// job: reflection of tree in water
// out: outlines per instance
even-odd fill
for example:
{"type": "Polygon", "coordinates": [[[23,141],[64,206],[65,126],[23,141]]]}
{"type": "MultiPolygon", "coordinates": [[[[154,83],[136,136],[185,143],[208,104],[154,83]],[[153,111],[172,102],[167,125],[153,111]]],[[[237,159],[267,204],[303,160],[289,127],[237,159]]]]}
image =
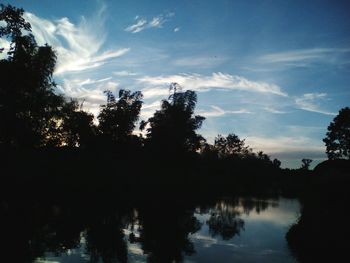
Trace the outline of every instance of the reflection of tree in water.
{"type": "Polygon", "coordinates": [[[214,237],[218,235],[220,235],[224,240],[228,240],[232,238],[236,235],[238,234],[239,235],[241,230],[243,229],[244,231],[244,222],[241,218],[237,218],[233,215],[228,213],[217,212],[213,212],[211,215],[209,220],[207,220],[207,223],[209,227],[209,233],[214,237]]]}
{"type": "Polygon", "coordinates": [[[242,229],[244,230],[244,221],[239,217],[241,213],[237,209],[237,202],[235,199],[234,203],[228,203],[224,201],[221,201],[216,204],[214,208],[210,210],[210,217],[206,223],[209,228],[209,232],[212,237],[215,237],[219,235],[225,240],[228,240],[232,238],[236,235],[239,234],[242,229]]]}
{"type": "Polygon", "coordinates": [[[255,209],[256,214],[268,208],[271,203],[265,200],[261,200],[249,198],[245,198],[241,199],[224,200],[217,203],[214,208],[209,210],[210,217],[206,222],[209,228],[209,232],[213,238],[219,235],[225,240],[232,239],[235,235],[239,235],[242,230],[244,230],[244,220],[239,217],[243,214],[241,213],[248,214],[255,209]]]}
{"type": "Polygon", "coordinates": [[[220,236],[225,240],[230,239],[244,230],[244,222],[240,215],[253,211],[260,212],[267,208],[270,203],[263,200],[247,199],[228,199],[215,203],[206,203],[195,210],[196,204],[182,206],[174,202],[158,204],[143,203],[138,205],[137,213],[131,213],[131,207],[122,205],[114,207],[107,205],[102,209],[96,205],[83,206],[79,207],[80,202],[73,204],[56,205],[48,204],[29,204],[18,205],[16,210],[1,208],[1,232],[0,241],[1,249],[11,258],[11,262],[32,262],[35,258],[43,257],[49,252],[57,256],[66,253],[71,249],[80,248],[85,251],[91,262],[100,262],[107,263],[128,261],[127,242],[123,231],[127,228],[131,231],[129,238],[131,243],[136,242],[140,243],[142,250],[147,256],[148,262],[182,262],[185,255],[191,255],[196,252],[190,236],[201,228],[201,222],[196,218],[195,213],[208,213],[210,217],[206,222],[213,237],[220,236]],[[19,250],[23,251],[21,257],[14,252],[19,250]]]}
{"type": "Polygon", "coordinates": [[[80,242],[80,233],[82,229],[82,225],[79,218],[75,218],[71,213],[64,213],[60,212],[58,207],[54,206],[40,206],[34,207],[27,203],[19,206],[15,209],[11,208],[0,211],[1,218],[0,225],[0,233],[1,231],[0,242],[1,252],[2,258],[11,259],[7,262],[32,262],[36,257],[41,257],[47,252],[51,252],[55,254],[59,254],[67,251],[67,250],[78,246],[80,242]]]}
{"type": "Polygon", "coordinates": [[[190,255],[195,253],[194,245],[189,238],[189,234],[195,233],[200,229],[201,225],[200,223],[193,214],[193,209],[188,209],[180,207],[176,207],[169,205],[159,207],[145,208],[139,209],[140,237],[136,240],[141,243],[142,248],[147,257],[148,262],[159,262],[163,263],[172,262],[183,262],[183,255],[190,255]]]}
{"type": "Polygon", "coordinates": [[[44,259],[48,252],[58,257],[66,253],[71,249],[80,248],[86,248],[86,253],[90,258],[90,262],[101,262],[105,263],[116,262],[127,262],[127,249],[122,230],[127,224],[129,219],[128,213],[123,210],[119,213],[115,213],[117,208],[111,208],[106,212],[102,212],[95,207],[90,207],[90,210],[72,205],[68,205],[62,206],[38,204],[34,206],[28,203],[21,206],[19,204],[16,210],[6,209],[0,209],[0,230],[1,234],[0,239],[0,250],[3,258],[12,259],[7,262],[32,262],[36,259],[40,258],[44,259]],[[21,250],[21,254],[16,252],[21,250]]]}
{"type": "Polygon", "coordinates": [[[241,198],[239,201],[240,205],[243,209],[244,213],[248,215],[253,210],[258,214],[263,211],[267,209],[270,206],[274,207],[278,206],[278,203],[277,202],[273,202],[268,200],[251,198],[241,198]]]}
{"type": "Polygon", "coordinates": [[[127,262],[127,247],[126,243],[124,239],[124,234],[122,229],[126,227],[126,223],[121,215],[115,214],[117,215],[110,215],[99,220],[90,225],[87,229],[85,234],[86,242],[86,251],[90,256],[90,262],[100,262],[100,258],[104,263],[120,262],[122,263],[127,262]]]}

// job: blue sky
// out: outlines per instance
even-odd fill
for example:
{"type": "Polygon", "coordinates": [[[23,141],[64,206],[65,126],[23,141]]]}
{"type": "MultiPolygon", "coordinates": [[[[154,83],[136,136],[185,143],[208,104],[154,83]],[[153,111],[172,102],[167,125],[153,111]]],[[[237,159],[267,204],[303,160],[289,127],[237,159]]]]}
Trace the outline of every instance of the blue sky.
{"type": "MultiPolygon", "coordinates": [[[[325,135],[327,126],[341,107],[350,106],[350,4],[345,1],[252,1],[187,1],[183,0],[171,1],[65,1],[34,0],[6,2],[26,10],[26,19],[32,24],[33,32],[39,44],[48,43],[54,47],[58,55],[55,79],[59,86],[59,90],[68,96],[85,100],[84,109],[97,113],[100,104],[105,102],[103,90],[108,89],[115,91],[121,88],[143,91],[145,101],[141,117],[147,119],[160,105],[160,101],[169,95],[168,87],[171,82],[178,82],[183,88],[197,91],[198,97],[197,113],[207,118],[200,132],[212,143],[217,134],[236,133],[256,150],[261,150],[281,160],[284,167],[299,167],[301,158],[310,158],[316,161],[325,158],[325,149],[322,139],[325,135]]],[[[6,40],[0,38],[0,46],[7,47],[6,40]]]]}

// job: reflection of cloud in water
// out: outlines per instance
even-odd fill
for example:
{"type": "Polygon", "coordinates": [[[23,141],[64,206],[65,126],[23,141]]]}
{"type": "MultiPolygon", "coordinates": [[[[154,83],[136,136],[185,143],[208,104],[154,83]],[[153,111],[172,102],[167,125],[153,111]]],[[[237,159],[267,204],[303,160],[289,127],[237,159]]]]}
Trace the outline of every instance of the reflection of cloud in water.
{"type": "Polygon", "coordinates": [[[213,246],[211,245],[229,246],[236,248],[239,248],[244,246],[242,245],[237,245],[233,243],[228,243],[227,241],[223,241],[213,237],[202,234],[195,234],[191,236],[191,239],[197,243],[201,242],[203,246],[208,248],[209,247],[213,246]]]}
{"type": "Polygon", "coordinates": [[[138,246],[134,244],[130,244],[129,242],[128,247],[129,253],[131,253],[137,255],[142,255],[144,254],[142,249],[138,246]]]}

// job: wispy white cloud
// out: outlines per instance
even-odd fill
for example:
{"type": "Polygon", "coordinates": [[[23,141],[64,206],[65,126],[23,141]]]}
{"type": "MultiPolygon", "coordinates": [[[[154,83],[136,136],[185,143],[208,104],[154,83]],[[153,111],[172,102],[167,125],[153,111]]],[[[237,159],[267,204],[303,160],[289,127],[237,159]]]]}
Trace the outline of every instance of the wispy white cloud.
{"type": "Polygon", "coordinates": [[[259,58],[260,62],[267,63],[281,63],[293,65],[305,65],[310,62],[317,61],[326,61],[330,62],[332,57],[335,57],[342,54],[350,52],[350,48],[313,48],[311,49],[306,49],[294,50],[282,52],[272,53],[264,55],[259,58]]]}
{"type": "Polygon", "coordinates": [[[137,33],[142,31],[143,30],[147,27],[147,20],[143,19],[139,19],[138,17],[135,19],[138,19],[136,23],[131,25],[126,28],[125,27],[125,31],[133,33],[137,33]]]}
{"type": "Polygon", "coordinates": [[[111,77],[99,79],[63,79],[63,85],[58,86],[59,91],[63,93],[66,97],[71,98],[77,99],[80,103],[84,101],[84,110],[88,111],[92,113],[97,117],[100,107],[100,105],[106,103],[106,96],[102,93],[106,90],[110,90],[115,93],[119,84],[119,83],[112,81],[111,77]]]}
{"type": "Polygon", "coordinates": [[[155,111],[159,109],[161,105],[161,101],[158,100],[151,103],[145,103],[142,105],[141,114],[141,119],[147,120],[148,118],[152,117],[155,111]]]}
{"type": "Polygon", "coordinates": [[[211,108],[211,110],[198,110],[197,113],[205,117],[220,117],[227,114],[249,114],[253,113],[245,109],[235,110],[225,110],[217,106],[212,105],[211,108]]]}
{"type": "Polygon", "coordinates": [[[274,157],[281,158],[293,158],[303,156],[310,158],[322,157],[324,156],[325,148],[322,143],[323,142],[316,141],[308,137],[302,136],[285,136],[273,137],[275,138],[252,136],[248,136],[245,142],[255,150],[262,150],[267,153],[274,157]]]}
{"type": "Polygon", "coordinates": [[[327,99],[327,94],[325,93],[307,93],[302,96],[295,99],[296,107],[303,110],[328,115],[336,115],[336,113],[328,111],[321,109],[321,108],[320,104],[325,102],[327,99]]]}
{"type": "Polygon", "coordinates": [[[276,114],[285,114],[288,112],[284,111],[278,110],[274,108],[270,107],[265,107],[264,110],[266,110],[268,112],[276,114]]]}
{"type": "Polygon", "coordinates": [[[145,98],[150,99],[148,98],[158,97],[162,97],[169,96],[170,94],[169,87],[166,88],[162,87],[149,87],[141,90],[145,98]]]}
{"type": "Polygon", "coordinates": [[[161,91],[161,87],[166,87],[166,92],[171,82],[172,83],[175,82],[184,88],[189,89],[200,92],[208,91],[213,89],[234,90],[240,90],[252,92],[267,93],[273,94],[286,97],[287,93],[283,92],[281,88],[275,84],[271,84],[264,82],[260,82],[249,80],[243,77],[234,75],[226,74],[219,72],[208,76],[197,74],[183,74],[164,76],[145,76],[137,80],[141,83],[147,84],[156,88],[156,90],[148,89],[144,91],[150,93],[147,95],[159,95],[155,91],[159,91],[164,95],[165,91],[161,91]]]}
{"type": "Polygon", "coordinates": [[[79,24],[74,24],[66,17],[52,21],[47,19],[41,18],[31,13],[25,12],[24,17],[32,26],[32,32],[36,39],[38,44],[42,45],[47,43],[53,46],[57,54],[58,59],[55,74],[62,74],[67,72],[78,71],[99,67],[109,60],[122,56],[130,50],[127,48],[123,48],[115,50],[109,50],[101,53],[101,49],[106,39],[106,34],[104,29],[105,15],[105,6],[102,6],[93,17],[88,18],[81,17],[79,24]]]}
{"type": "Polygon", "coordinates": [[[124,70],[122,71],[117,71],[113,72],[114,75],[119,77],[123,77],[132,76],[138,75],[137,73],[124,70]]]}
{"type": "Polygon", "coordinates": [[[155,28],[162,28],[162,27],[168,20],[176,14],[174,13],[167,13],[165,14],[161,14],[152,18],[149,22],[148,20],[137,16],[135,18],[136,22],[133,24],[125,28],[125,31],[133,33],[137,33],[142,31],[146,29],[155,28]]]}
{"type": "Polygon", "coordinates": [[[185,57],[176,59],[171,63],[175,65],[175,66],[188,67],[199,67],[204,68],[216,66],[221,64],[227,60],[227,58],[222,58],[224,57],[219,58],[215,56],[203,56],[201,57],[185,57]]]}

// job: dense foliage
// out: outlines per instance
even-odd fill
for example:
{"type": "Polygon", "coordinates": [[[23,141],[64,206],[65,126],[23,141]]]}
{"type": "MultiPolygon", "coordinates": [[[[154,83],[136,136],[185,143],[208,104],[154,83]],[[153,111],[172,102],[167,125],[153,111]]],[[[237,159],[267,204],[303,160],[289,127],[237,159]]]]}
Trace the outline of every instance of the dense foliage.
{"type": "Polygon", "coordinates": [[[326,146],[326,152],[329,159],[333,159],[344,158],[350,159],[350,107],[346,107],[341,109],[338,114],[330,124],[328,127],[328,131],[323,141],[325,142],[326,146]]]}

